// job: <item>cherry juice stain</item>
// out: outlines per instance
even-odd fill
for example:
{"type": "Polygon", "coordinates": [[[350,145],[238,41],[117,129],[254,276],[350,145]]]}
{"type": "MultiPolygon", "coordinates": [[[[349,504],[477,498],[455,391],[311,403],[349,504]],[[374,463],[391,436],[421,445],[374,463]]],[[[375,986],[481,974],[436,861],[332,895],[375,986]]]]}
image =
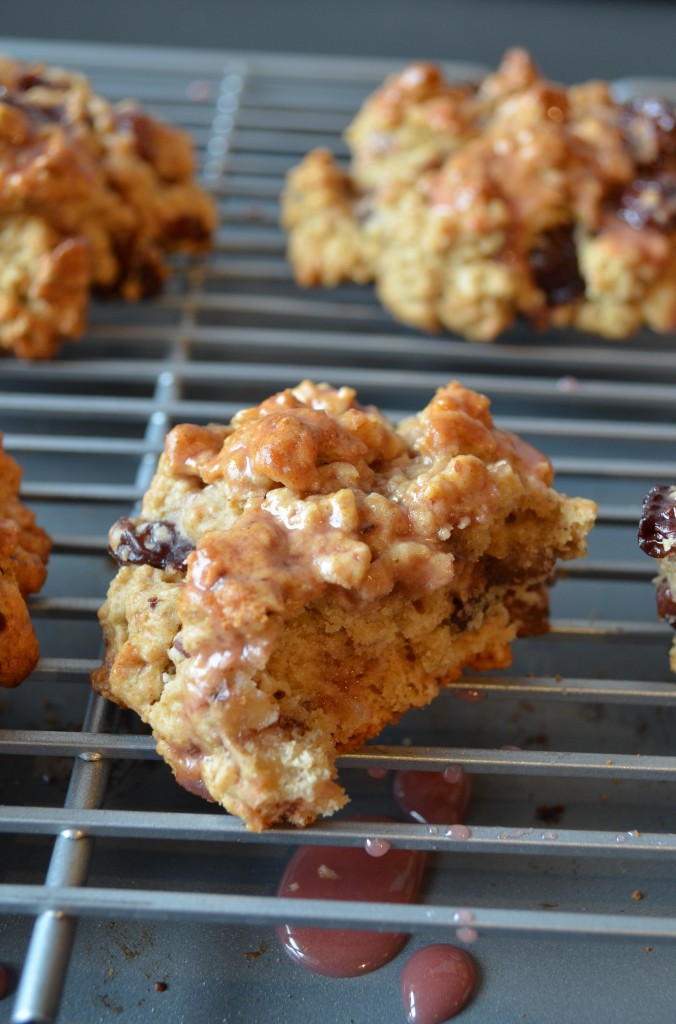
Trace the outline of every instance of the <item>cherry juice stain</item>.
{"type": "Polygon", "coordinates": [[[447,944],[434,944],[421,948],[409,958],[401,973],[401,995],[409,1024],[440,1024],[455,1016],[467,1005],[475,990],[477,978],[476,968],[472,957],[463,950],[447,944]]]}
{"type": "MultiPolygon", "coordinates": [[[[423,852],[391,849],[377,859],[361,848],[325,847],[300,847],[291,858],[278,889],[278,896],[289,898],[322,899],[393,903],[412,903],[418,901],[426,857],[423,852]]],[[[359,976],[376,970],[395,957],[409,937],[405,934],[318,928],[288,924],[277,927],[277,935],[283,949],[291,959],[307,969],[322,975],[344,978],[359,976]]]]}
{"type": "Polygon", "coordinates": [[[418,822],[431,824],[454,825],[462,822],[471,796],[471,782],[469,777],[460,766],[452,766],[443,772],[411,771],[397,771],[393,783],[393,792],[398,804],[407,816],[418,822]]]}

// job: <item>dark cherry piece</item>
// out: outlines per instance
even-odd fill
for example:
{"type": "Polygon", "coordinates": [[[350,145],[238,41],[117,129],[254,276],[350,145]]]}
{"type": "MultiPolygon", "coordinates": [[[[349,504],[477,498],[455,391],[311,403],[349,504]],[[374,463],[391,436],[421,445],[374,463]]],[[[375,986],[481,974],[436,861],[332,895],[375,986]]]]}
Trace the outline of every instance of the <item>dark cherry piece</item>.
{"type": "Polygon", "coordinates": [[[676,225],[676,173],[663,172],[650,177],[636,179],[620,196],[617,209],[617,216],[632,228],[639,229],[650,227],[665,231],[672,231],[676,225]]]}
{"type": "Polygon", "coordinates": [[[473,958],[463,950],[446,944],[433,944],[419,950],[412,955],[404,966],[401,977],[401,993],[408,1024],[440,1024],[457,1015],[467,1004],[474,992],[476,986],[477,974],[473,958]]]}
{"type": "Polygon", "coordinates": [[[187,558],[194,549],[193,545],[177,531],[174,525],[167,521],[144,521],[121,517],[110,531],[109,554],[122,565],[132,564],[139,565],[145,564],[159,569],[174,568],[185,572],[187,558]]]}
{"type": "Polygon", "coordinates": [[[623,132],[633,156],[639,166],[647,167],[663,163],[676,156],[676,110],[668,101],[655,97],[638,97],[624,104],[621,117],[623,132]]]}
{"type": "Polygon", "coordinates": [[[563,226],[542,235],[529,254],[529,260],[535,283],[545,293],[549,306],[561,305],[575,300],[584,294],[585,285],[578,266],[576,249],[571,227],[563,226]]]}
{"type": "Polygon", "coordinates": [[[210,230],[207,224],[198,216],[185,214],[181,214],[172,220],[168,221],[163,233],[163,237],[168,241],[181,240],[192,240],[198,242],[206,242],[210,236],[210,230]]]}
{"type": "MultiPolygon", "coordinates": [[[[391,848],[381,857],[372,857],[362,848],[324,847],[299,847],[290,860],[278,889],[278,896],[287,898],[345,900],[391,903],[412,903],[418,900],[425,861],[425,853],[391,848]]],[[[305,968],[322,975],[345,978],[359,976],[376,970],[392,959],[401,949],[407,938],[406,934],[317,928],[288,924],[277,927],[277,936],[284,950],[290,958],[305,968]]]]}
{"type": "Polygon", "coordinates": [[[676,552],[676,487],[672,485],[655,486],[645,497],[638,532],[638,543],[641,550],[651,557],[660,559],[666,556],[672,550],[676,552]]]}

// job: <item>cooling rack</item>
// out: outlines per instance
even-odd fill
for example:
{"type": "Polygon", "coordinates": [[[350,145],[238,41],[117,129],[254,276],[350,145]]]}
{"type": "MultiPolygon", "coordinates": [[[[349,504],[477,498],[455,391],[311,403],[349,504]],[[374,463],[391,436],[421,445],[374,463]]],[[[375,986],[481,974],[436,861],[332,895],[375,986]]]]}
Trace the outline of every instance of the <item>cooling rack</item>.
{"type": "MultiPolygon", "coordinates": [[[[538,337],[516,328],[496,346],[425,337],[392,322],[367,288],[301,293],[292,282],[278,225],[278,197],[285,172],[312,146],[325,145],[344,157],[340,132],[363,98],[392,66],[389,62],[84,45],[4,40],[2,51],[79,67],[112,99],[135,95],[155,113],[189,129],[197,142],[205,182],[219,201],[222,219],[214,253],[201,263],[180,262],[164,297],[134,306],[94,304],[87,336],[48,364],[26,365],[5,359],[0,366],[0,423],[8,449],[25,467],[23,494],[55,539],[48,584],[31,605],[43,658],[31,680],[0,698],[0,959],[9,969],[13,992],[0,1003],[0,1021],[129,1022],[257,1021],[389,1024],[403,1019],[397,979],[407,952],[374,974],[344,982],[310,975],[286,959],[276,944],[273,926],[287,921],[407,931],[410,951],[429,941],[454,941],[458,915],[473,915],[481,983],[475,1000],[462,1014],[468,1024],[527,1020],[538,1024],[673,1021],[676,839],[676,691],[667,670],[668,629],[655,621],[651,563],[637,551],[635,535],[641,497],[651,485],[676,480],[676,349],[673,339],[641,335],[624,344],[604,344],[566,332],[538,337]],[[587,561],[565,566],[552,593],[552,634],[517,643],[510,673],[468,678],[341,763],[341,777],[353,800],[346,814],[301,832],[287,829],[251,836],[236,820],[178,789],[138,722],[89,694],[88,677],[101,655],[96,613],[114,570],[106,555],[106,529],[140,500],[168,429],[177,422],[219,420],[305,377],[353,386],[396,418],[422,407],[435,388],[454,376],[491,396],[496,420],[546,450],[556,465],[559,489],[597,499],[601,510],[587,561]],[[461,764],[474,778],[468,839],[446,837],[442,829],[400,822],[378,825],[378,834],[397,845],[431,852],[422,904],[412,906],[283,900],[274,894],[288,857],[299,844],[362,845],[367,833],[356,815],[397,815],[388,777],[376,778],[365,769],[437,769],[461,764]]],[[[455,64],[448,69],[460,79],[476,75],[477,67],[455,64]]]]}

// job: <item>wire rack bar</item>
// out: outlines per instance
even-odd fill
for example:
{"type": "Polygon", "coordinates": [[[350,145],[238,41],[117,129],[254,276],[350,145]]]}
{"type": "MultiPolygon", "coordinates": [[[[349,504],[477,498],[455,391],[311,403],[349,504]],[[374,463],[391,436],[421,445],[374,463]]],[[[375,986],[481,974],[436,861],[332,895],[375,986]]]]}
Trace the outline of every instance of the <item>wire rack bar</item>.
{"type": "MultiPolygon", "coordinates": [[[[589,855],[627,859],[646,856],[670,857],[676,853],[676,835],[664,833],[641,833],[633,829],[608,832],[541,827],[473,826],[469,838],[458,838],[451,827],[396,823],[367,824],[345,821],[332,821],[307,827],[303,834],[303,844],[359,847],[374,836],[388,841],[398,848],[443,852],[464,852],[472,854],[578,856],[589,855]]],[[[156,812],[150,817],[146,812],[94,810],[72,811],[48,808],[0,808],[0,831],[31,834],[99,836],[151,840],[236,842],[280,845],[297,844],[297,830],[290,828],[277,828],[260,833],[248,832],[240,821],[226,814],[156,812]]]]}
{"type": "MultiPolygon", "coordinates": [[[[339,765],[362,768],[385,768],[408,770],[442,771],[451,765],[460,765],[467,771],[486,774],[517,775],[570,778],[627,779],[635,778],[668,781],[676,779],[676,758],[664,756],[559,752],[483,750],[447,747],[391,747],[373,744],[362,748],[358,752],[342,755],[338,760],[339,765]]],[[[87,759],[136,758],[153,760],[158,757],[151,737],[79,732],[43,732],[39,730],[0,730],[0,750],[16,755],[46,754],[63,757],[79,757],[87,759]]]]}
{"type": "Polygon", "coordinates": [[[447,934],[471,916],[473,927],[486,932],[500,931],[557,934],[582,934],[617,938],[628,937],[676,939],[676,922],[672,918],[546,911],[504,910],[499,908],[430,906],[326,900],[311,900],[234,895],[189,893],[170,891],[131,891],[127,889],[52,889],[48,887],[12,886],[5,897],[10,912],[28,914],[47,910],[94,917],[125,917],[129,919],[260,924],[294,923],[312,926],[390,931],[397,930],[447,934]]]}

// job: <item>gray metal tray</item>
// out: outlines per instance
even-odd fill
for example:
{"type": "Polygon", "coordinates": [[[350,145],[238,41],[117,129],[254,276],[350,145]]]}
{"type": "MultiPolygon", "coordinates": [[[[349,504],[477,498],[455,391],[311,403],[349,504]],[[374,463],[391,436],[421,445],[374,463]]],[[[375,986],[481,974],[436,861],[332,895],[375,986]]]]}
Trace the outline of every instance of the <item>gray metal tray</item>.
{"type": "MultiPolygon", "coordinates": [[[[109,97],[136,96],[155,112],[190,129],[198,143],[205,180],[221,204],[222,222],[215,252],[200,264],[180,263],[164,297],[140,305],[95,304],[87,337],[47,364],[0,363],[0,429],[25,470],[24,495],[56,540],[47,586],[32,605],[43,657],[31,681],[0,697],[0,960],[11,968],[14,992],[0,1003],[0,1021],[124,1022],[316,1022],[388,1024],[404,1020],[397,981],[407,953],[429,941],[455,941],[455,912],[470,909],[480,936],[472,950],[480,967],[480,990],[461,1018],[468,1023],[603,1024],[674,1021],[676,910],[676,690],[667,670],[668,629],[655,621],[651,563],[637,551],[635,535],[641,497],[651,484],[676,480],[676,345],[646,334],[619,345],[565,333],[537,336],[516,327],[501,343],[487,346],[419,335],[389,320],[369,289],[301,292],[292,282],[277,221],[283,175],[312,145],[344,152],[339,134],[362,99],[392,66],[384,62],[3,41],[0,50],[82,68],[109,97]],[[551,635],[517,643],[513,668],[487,686],[470,677],[459,688],[482,690],[484,700],[468,702],[449,692],[387,731],[376,746],[342,759],[342,777],[353,799],[346,813],[307,830],[248,835],[236,820],[178,789],[139,723],[89,696],[88,675],[101,654],[96,612],[114,570],[105,553],[107,526],[137,502],[152,473],[165,431],[176,422],[219,420],[304,376],[350,386],[397,417],[421,407],[436,387],[454,376],[491,396],[498,423],[519,432],[552,455],[561,489],[595,498],[601,509],[588,560],[565,567],[553,592],[551,635]],[[393,844],[430,850],[422,905],[408,907],[280,901],[274,891],[289,856],[300,843],[363,844],[364,825],[347,820],[358,814],[397,815],[388,779],[369,776],[366,767],[431,769],[459,763],[474,775],[470,839],[460,840],[405,822],[380,827],[393,844]],[[385,968],[359,979],[339,981],[309,974],[289,961],[276,944],[273,925],[291,919],[411,932],[407,949],[385,968]],[[563,805],[560,821],[552,827],[537,818],[540,805],[563,805]]],[[[449,68],[463,78],[476,69],[454,65],[449,68]]]]}

